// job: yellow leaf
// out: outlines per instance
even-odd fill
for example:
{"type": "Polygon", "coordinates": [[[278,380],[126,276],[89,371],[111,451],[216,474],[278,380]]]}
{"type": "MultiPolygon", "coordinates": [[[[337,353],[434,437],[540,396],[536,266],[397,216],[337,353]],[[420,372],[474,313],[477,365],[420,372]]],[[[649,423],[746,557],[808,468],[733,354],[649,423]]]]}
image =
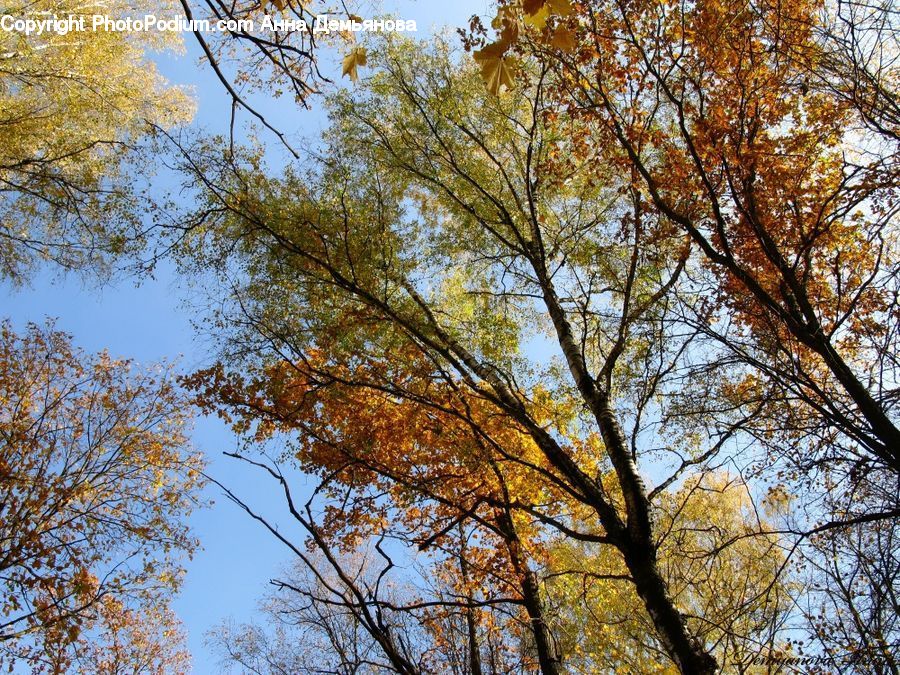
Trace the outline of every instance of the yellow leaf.
{"type": "Polygon", "coordinates": [[[474,53],[475,60],[480,63],[482,77],[486,84],[489,91],[494,95],[498,95],[502,87],[511,88],[513,84],[511,62],[505,55],[507,45],[502,42],[496,42],[474,53]]]}
{"type": "Polygon", "coordinates": [[[343,58],[343,63],[342,76],[349,76],[352,82],[356,82],[358,78],[357,68],[367,65],[367,55],[365,47],[355,47],[343,58]]]}
{"type": "Polygon", "coordinates": [[[571,4],[571,0],[546,0],[546,5],[553,14],[564,17],[568,16],[572,13],[573,9],[571,4]]]}
{"type": "Polygon", "coordinates": [[[550,13],[548,5],[544,4],[533,14],[526,14],[524,20],[526,24],[538,30],[543,30],[550,15],[550,13]]]}
{"type": "Polygon", "coordinates": [[[524,20],[526,24],[538,30],[543,30],[550,16],[555,15],[563,17],[568,16],[572,13],[573,9],[571,4],[571,0],[527,0],[523,4],[525,16],[524,20]]]}
{"type": "Polygon", "coordinates": [[[503,40],[499,40],[489,44],[480,50],[475,51],[473,54],[474,59],[480,62],[489,59],[498,59],[503,57],[507,51],[510,45],[503,40]]]}

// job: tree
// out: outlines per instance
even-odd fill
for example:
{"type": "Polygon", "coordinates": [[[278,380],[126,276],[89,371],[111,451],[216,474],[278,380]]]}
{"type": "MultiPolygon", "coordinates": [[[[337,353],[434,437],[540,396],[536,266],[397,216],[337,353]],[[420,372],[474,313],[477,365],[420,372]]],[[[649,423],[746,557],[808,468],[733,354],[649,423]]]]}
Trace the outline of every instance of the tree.
{"type": "Polygon", "coordinates": [[[5,665],[24,662],[37,671],[62,672],[70,667],[87,672],[173,672],[184,667],[178,634],[166,605],[181,581],[182,561],[197,545],[184,521],[197,502],[202,464],[198,455],[188,452],[184,429],[190,409],[174,387],[165,366],[144,371],[104,354],[89,356],[73,348],[69,337],[49,327],[30,326],[20,336],[5,322],[0,333],[0,571],[0,657],[5,665]]]}
{"type": "Polygon", "coordinates": [[[127,608],[114,598],[107,596],[98,609],[99,623],[73,656],[73,669],[80,673],[104,675],[185,675],[191,671],[190,655],[186,648],[185,636],[176,617],[167,607],[150,607],[136,610],[127,608]]]}
{"type": "MultiPolygon", "coordinates": [[[[659,556],[674,596],[696,616],[702,618],[703,643],[716,645],[716,656],[724,672],[752,672],[760,656],[790,655],[790,648],[782,633],[790,622],[791,597],[790,584],[781,567],[786,559],[778,536],[756,536],[760,525],[748,486],[723,472],[690,478],[678,492],[666,495],[658,530],[665,532],[659,556]]],[[[664,672],[672,670],[648,636],[654,631],[643,615],[632,612],[639,603],[632,588],[620,581],[625,571],[605,548],[567,540],[551,552],[552,563],[547,586],[548,602],[554,609],[563,652],[572,655],[566,663],[568,672],[594,673],[624,668],[631,672],[664,672]]]]}
{"type": "Polygon", "coordinates": [[[818,48],[814,60],[803,63],[810,78],[811,86],[821,89],[847,102],[855,109],[866,128],[895,141],[900,140],[900,94],[898,90],[897,49],[900,36],[897,11],[888,3],[840,2],[835,5],[827,5],[828,10],[813,27],[818,48]]]}
{"type": "MultiPolygon", "coordinates": [[[[774,398],[798,403],[809,425],[820,424],[843,433],[851,447],[838,448],[827,437],[822,445],[828,461],[868,461],[897,474],[900,434],[892,417],[894,370],[892,285],[896,277],[892,197],[896,188],[892,151],[858,162],[847,153],[865,150],[851,136],[861,115],[842,98],[810,89],[808,66],[822,52],[814,28],[825,7],[815,3],[781,5],[716,2],[692,4],[612,2],[590,7],[565,3],[568,11],[555,17],[555,25],[578,36],[571,49],[548,49],[541,31],[516,32],[516,41],[502,37],[491,45],[494,51],[536,50],[543,64],[560,69],[556,100],[591,119],[585,130],[596,142],[595,153],[634,175],[652,208],[686,233],[718,275],[717,289],[732,319],[715,333],[721,342],[781,389],[774,398]]],[[[896,74],[887,63],[880,78],[890,83],[896,74]]],[[[784,410],[777,406],[772,417],[783,418],[784,410]]]]}
{"type": "MultiPolygon", "coordinates": [[[[150,199],[141,192],[150,176],[156,127],[166,128],[188,120],[192,109],[184,90],[168,86],[146,55],[147,50],[179,49],[181,40],[177,32],[74,31],[63,34],[49,30],[37,35],[4,30],[0,36],[0,188],[0,275],[22,282],[37,261],[50,259],[64,268],[90,268],[97,273],[122,255],[137,252],[144,243],[147,224],[141,221],[150,199]]],[[[103,14],[117,20],[138,10],[163,15],[173,7],[167,2],[135,4],[124,0],[85,5],[60,0],[8,4],[5,12],[18,18],[44,20],[51,16],[83,18],[90,29],[92,14],[103,14]]]]}
{"type": "MultiPolygon", "coordinates": [[[[416,672],[486,673],[535,671],[533,646],[527,638],[527,622],[507,623],[502,606],[475,603],[475,595],[490,587],[489,596],[498,599],[502,590],[495,579],[480,576],[473,585],[466,566],[478,566],[479,557],[449,537],[442,540],[444,555],[438,564],[418,564],[414,575],[394,579],[383,547],[397,529],[388,528],[392,533],[378,544],[326,561],[318,548],[276,578],[263,606],[268,626],[223,624],[209,636],[224,658],[223,667],[236,663],[255,673],[301,672],[396,672],[364,625],[353,595],[368,589],[367,607],[382,614],[416,672]]],[[[675,496],[663,527],[669,531],[661,558],[672,572],[668,576],[683,602],[702,609],[710,642],[718,643],[717,654],[727,672],[753,672],[760,654],[789,656],[789,646],[777,638],[790,606],[788,589],[776,581],[782,556],[774,537],[739,537],[756,529],[746,486],[721,474],[687,486],[675,496]],[[770,636],[772,643],[764,646],[740,638],[747,635],[770,636]],[[724,546],[722,556],[710,552],[736,536],[740,538],[735,547],[724,546]],[[714,512],[715,529],[707,527],[708,508],[714,512]]],[[[607,547],[588,542],[554,538],[542,552],[546,615],[566,672],[601,673],[624,668],[631,672],[673,672],[670,664],[653,642],[653,627],[634,608],[639,605],[625,571],[607,547]]],[[[474,545],[474,530],[457,529],[474,545]]]]}
{"type": "MultiPolygon", "coordinates": [[[[543,672],[559,672],[560,655],[547,610],[544,545],[552,537],[590,542],[611,556],[620,582],[632,591],[630,609],[653,627],[652,647],[663,662],[684,672],[714,672],[719,648],[708,622],[726,632],[722,608],[696,607],[675,591],[676,570],[663,562],[667,495],[728,463],[742,470],[739,449],[752,447],[753,422],[763,412],[763,400],[740,410],[730,399],[746,386],[745,371],[722,369],[715,343],[692,317],[706,314],[706,288],[693,280],[704,270],[692,256],[692,245],[672,223],[651,206],[628,170],[599,174],[592,163],[587,123],[548,97],[557,86],[550,72],[537,66],[510,97],[495,97],[481,88],[473,62],[456,63],[446,43],[421,52],[411,42],[391,41],[368,56],[377,74],[364,87],[332,99],[334,146],[304,173],[287,166],[282,175],[270,176],[258,153],[222,155],[213,144],[185,149],[185,168],[197,180],[201,209],[184,244],[188,269],[217,270],[233,292],[215,325],[230,326],[231,371],[220,367],[197,376],[202,402],[235,416],[238,429],[261,442],[274,433],[292,439],[280,460],[320,476],[316,495],[331,500],[317,510],[292,498],[289,481],[276,467],[262,463],[284,491],[313,546],[324,550],[362,537],[403,541],[411,547],[442,548],[435,563],[458,568],[448,606],[478,609],[495,604],[527,629],[527,650],[543,672]],[[475,532],[475,544],[464,547],[455,532],[475,532]]],[[[766,600],[760,606],[770,622],[746,622],[735,639],[763,645],[765,654],[779,640],[755,634],[763,626],[771,628],[780,603],[766,600]]],[[[752,519],[737,539],[758,537],[764,550],[778,543],[779,533],[752,519]]],[[[360,611],[380,605],[364,593],[350,601],[360,611]]],[[[700,557],[707,562],[733,545],[729,539],[700,557]]],[[[273,526],[271,530],[301,558],[302,548],[273,526]]],[[[761,593],[777,593],[773,584],[764,582],[761,593]]]]}
{"type": "MultiPolygon", "coordinates": [[[[226,623],[211,632],[210,641],[223,656],[223,668],[236,665],[255,673],[378,672],[396,671],[362,621],[352,605],[341,602],[334,591],[347,588],[333,571],[329,573],[322,568],[311,568],[299,561],[289,569],[264,601],[263,609],[268,625],[226,623]]],[[[416,600],[419,590],[408,585],[399,587],[393,586],[380,598],[385,626],[389,625],[403,642],[407,659],[427,672],[467,673],[465,651],[460,644],[441,640],[441,630],[449,627],[428,616],[424,610],[416,613],[395,609],[416,600]]],[[[359,585],[376,583],[377,574],[372,574],[373,555],[342,555],[342,569],[354,572],[352,577],[359,585]]],[[[505,661],[509,657],[494,651],[495,663],[506,662],[508,672],[518,672],[505,661]]]]}
{"type": "Polygon", "coordinates": [[[364,21],[354,13],[366,4],[342,1],[339,7],[316,3],[281,0],[250,0],[246,2],[224,2],[220,0],[180,1],[186,18],[214,21],[228,20],[233,26],[229,31],[209,34],[197,31],[194,36],[215,76],[231,99],[231,123],[228,142],[230,149],[241,143],[240,132],[236,133],[237,113],[242,111],[276,137],[287,154],[295,160],[301,158],[293,139],[263,113],[257,95],[261,92],[272,98],[286,97],[300,108],[308,107],[324,85],[332,84],[334,76],[327,60],[324,69],[319,62],[320,51],[338,48],[343,52],[341,75],[356,81],[359,67],[366,64],[366,49],[357,43],[356,32],[342,29],[319,29],[319,17],[324,16],[326,22],[364,21]],[[304,25],[305,29],[273,30],[265,25],[266,17],[294,25],[304,25]]]}
{"type": "MultiPolygon", "coordinates": [[[[896,11],[885,3],[633,2],[572,3],[549,2],[501,3],[493,37],[475,19],[467,43],[485,63],[499,62],[527,79],[535,68],[550,70],[555,84],[552,100],[582,121],[596,164],[630,173],[650,208],[689,237],[711,275],[703,277],[713,308],[691,320],[718,344],[726,368],[738,362],[747,368],[746,383],[735,391],[734,403],[753,414],[752,432],[767,451],[768,475],[787,479],[807,498],[795,504],[793,527],[806,532],[812,567],[830,571],[830,588],[847,588],[835,574],[851,577],[877,560],[881,580],[894,579],[889,548],[875,552],[867,543],[889,546],[897,523],[900,438],[897,411],[897,121],[898,89],[896,11]],[[822,561],[839,550],[842,560],[836,566],[822,561]],[[515,70],[515,58],[541,64],[515,70]]],[[[889,596],[897,594],[894,581],[890,590],[878,583],[866,584],[861,605],[882,609],[868,621],[854,620],[858,636],[825,649],[844,654],[849,643],[897,645],[898,635],[887,638],[880,631],[892,623],[889,596]]],[[[488,87],[497,89],[487,69],[483,74],[488,87]]],[[[837,633],[815,629],[818,640],[837,633]]]]}

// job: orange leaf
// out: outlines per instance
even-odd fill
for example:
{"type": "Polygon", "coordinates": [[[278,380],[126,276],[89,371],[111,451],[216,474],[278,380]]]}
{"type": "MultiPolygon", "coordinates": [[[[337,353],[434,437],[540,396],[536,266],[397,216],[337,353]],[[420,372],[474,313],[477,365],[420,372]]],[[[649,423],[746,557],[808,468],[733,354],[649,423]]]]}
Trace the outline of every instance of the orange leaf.
{"type": "Polygon", "coordinates": [[[574,51],[576,47],[575,33],[571,30],[564,26],[558,26],[554,31],[549,44],[553,47],[569,53],[574,51]]]}

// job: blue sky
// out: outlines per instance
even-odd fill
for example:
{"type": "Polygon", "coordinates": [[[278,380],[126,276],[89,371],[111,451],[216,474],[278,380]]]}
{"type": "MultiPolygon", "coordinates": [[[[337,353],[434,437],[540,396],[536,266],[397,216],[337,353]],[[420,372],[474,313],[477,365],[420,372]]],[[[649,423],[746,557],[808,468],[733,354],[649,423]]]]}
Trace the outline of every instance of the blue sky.
{"type": "MultiPolygon", "coordinates": [[[[112,354],[145,363],[178,357],[181,370],[190,371],[211,363],[203,336],[196,335],[191,325],[186,292],[171,264],[163,263],[151,279],[126,279],[99,289],[73,276],[60,277],[57,270],[42,269],[27,287],[18,289],[4,283],[0,288],[5,305],[3,312],[19,328],[29,321],[41,323],[48,317],[55,318],[57,327],[73,335],[75,343],[89,352],[107,348],[112,354]]],[[[285,549],[237,507],[224,498],[218,489],[211,488],[208,495],[216,502],[212,508],[200,512],[191,520],[203,547],[189,564],[184,589],[174,605],[188,632],[190,649],[194,657],[194,673],[221,673],[216,657],[204,644],[204,633],[228,617],[240,621],[252,619],[258,598],[265,592],[267,583],[289,559],[285,549]]],[[[237,448],[236,439],[217,419],[197,419],[192,442],[209,457],[209,473],[264,512],[278,513],[281,503],[268,480],[220,453],[237,448]]],[[[171,82],[192,87],[198,107],[194,125],[217,133],[227,129],[231,105],[211,71],[198,62],[198,49],[191,35],[186,35],[187,54],[177,57],[157,57],[158,68],[171,82]]],[[[403,2],[387,0],[383,11],[417,21],[420,37],[425,38],[435,26],[464,26],[472,13],[487,15],[490,0],[456,0],[452,2],[403,2]]],[[[320,110],[301,111],[285,101],[262,106],[266,113],[288,135],[314,136],[324,121],[320,110]]]]}

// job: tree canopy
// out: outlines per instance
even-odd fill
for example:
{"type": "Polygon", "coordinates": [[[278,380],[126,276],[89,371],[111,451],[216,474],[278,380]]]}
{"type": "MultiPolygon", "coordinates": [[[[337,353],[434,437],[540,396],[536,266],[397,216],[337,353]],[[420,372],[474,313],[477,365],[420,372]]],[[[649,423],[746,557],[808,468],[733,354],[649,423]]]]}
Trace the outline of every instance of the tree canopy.
{"type": "MultiPolygon", "coordinates": [[[[258,157],[234,158],[192,150],[192,168],[203,178],[207,202],[186,247],[188,258],[240,285],[222,320],[233,326],[231,351],[244,353],[239,373],[217,368],[199,374],[191,384],[257,442],[278,434],[287,446],[281,459],[321,476],[322,520],[299,509],[294,513],[319,548],[351,547],[367,540],[401,542],[410,550],[431,551],[431,565],[454,568],[441,597],[419,601],[512,616],[526,630],[532,667],[555,673],[567,663],[552,625],[566,619],[552,597],[570,584],[600,585],[583,596],[613,592],[652,639],[635,627],[621,661],[698,673],[792,652],[782,621],[787,602],[781,575],[794,531],[778,527],[750,504],[781,500],[743,482],[767,453],[753,438],[767,399],[734,403],[748,388],[748,370],[728,357],[697,316],[712,322],[723,305],[712,302],[707,290],[717,279],[678,226],[655,207],[632,172],[597,171],[590,120],[571,113],[553,99],[554,80],[536,65],[510,95],[498,97],[480,83],[478,62],[461,61],[443,41],[426,49],[395,39],[368,54],[374,73],[365,86],[332,99],[334,149],[312,169],[269,176],[258,157]],[[708,491],[719,494],[724,514],[708,522],[718,537],[699,542],[679,533],[676,514],[690,512],[687,496],[708,491]],[[706,571],[725,564],[724,551],[764,565],[737,576],[743,584],[726,593],[723,579],[708,588],[672,560],[696,558],[706,571]],[[574,547],[592,569],[555,569],[574,547]],[[744,489],[747,502],[729,497],[744,489]]],[[[363,615],[359,619],[400,673],[429,669],[424,654],[392,640],[390,629],[363,615]]],[[[570,648],[585,655],[586,671],[611,663],[603,647],[588,647],[584,631],[570,648]]],[[[376,585],[345,601],[362,613],[381,606],[376,585]]],[[[485,645],[485,625],[505,625],[498,617],[476,620],[469,630],[474,644],[485,645]]],[[[396,567],[389,551],[383,555],[385,577],[396,567]]],[[[288,480],[269,466],[288,494],[288,480]]]]}
{"type": "Polygon", "coordinates": [[[49,327],[30,326],[23,335],[15,333],[7,321],[0,332],[0,431],[3,441],[0,452],[0,664],[26,663],[36,672],[179,672],[186,664],[178,624],[168,608],[172,592],[180,586],[184,561],[198,546],[184,520],[197,504],[202,465],[200,456],[188,450],[185,432],[189,409],[164,367],[142,371],[104,354],[90,356],[73,348],[68,336],[49,327]]]}
{"type": "MultiPolygon", "coordinates": [[[[21,281],[33,271],[35,263],[48,260],[69,269],[88,269],[94,274],[126,254],[136,252],[146,243],[144,214],[148,210],[150,197],[144,192],[153,165],[151,145],[157,127],[167,128],[190,119],[192,106],[185,92],[164,82],[147,52],[180,49],[180,35],[174,32],[74,31],[63,34],[46,30],[41,35],[5,30],[0,33],[0,238],[0,275],[21,281]]],[[[93,13],[117,19],[135,12],[172,11],[172,4],[122,1],[81,4],[65,0],[7,3],[3,12],[16,18],[29,19],[51,16],[85,18],[89,27],[93,13]]]]}
{"type": "MultiPolygon", "coordinates": [[[[231,485],[218,486],[294,558],[265,600],[270,626],[228,624],[213,636],[226,661],[256,672],[540,673],[597,672],[764,673],[798,665],[812,672],[898,673],[900,446],[898,406],[898,15],[890,3],[742,0],[498,0],[490,16],[427,42],[390,34],[365,40],[301,33],[266,38],[246,30],[197,39],[232,102],[229,138],[164,134],[183,184],[156,242],[175,252],[184,279],[204,285],[218,361],[182,379],[201,409],[225,418],[243,443],[234,457],[273,483],[284,498],[287,524],[263,515],[231,485]],[[297,150],[249,98],[286,93],[299,108],[315,100],[330,113],[323,146],[297,150]],[[348,86],[317,100],[319,49],[337,46],[348,86]],[[289,159],[277,161],[233,122],[241,107],[289,147],[289,159]]],[[[158,670],[182,667],[177,634],[164,600],[178,582],[177,556],[195,546],[181,520],[199,485],[199,460],[187,452],[181,430],[188,404],[163,376],[133,375],[126,364],[73,353],[65,336],[34,328],[21,339],[6,328],[6,382],[13,469],[46,486],[0,503],[60,503],[48,521],[30,507],[8,519],[7,613],[12,649],[50,663],[114,673],[120,660],[145,656],[158,670]]],[[[10,46],[18,72],[0,91],[19,110],[0,131],[0,175],[7,184],[0,263],[15,279],[35,254],[73,266],[102,264],[145,242],[125,152],[185,116],[184,99],[157,79],[140,87],[127,65],[141,61],[128,38],[107,36],[89,48],[123,57],[103,59],[65,41],[10,46]],[[85,71],[44,81],[41,69],[77,54],[85,71]],[[103,77],[102,105],[93,105],[87,82],[103,77]]],[[[267,8],[207,1],[204,11],[239,19],[267,8]]],[[[285,16],[312,17],[310,3],[274,3],[285,16]]]]}

